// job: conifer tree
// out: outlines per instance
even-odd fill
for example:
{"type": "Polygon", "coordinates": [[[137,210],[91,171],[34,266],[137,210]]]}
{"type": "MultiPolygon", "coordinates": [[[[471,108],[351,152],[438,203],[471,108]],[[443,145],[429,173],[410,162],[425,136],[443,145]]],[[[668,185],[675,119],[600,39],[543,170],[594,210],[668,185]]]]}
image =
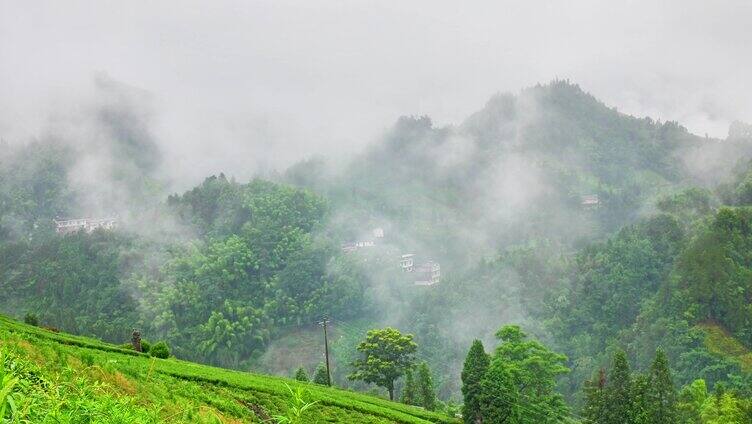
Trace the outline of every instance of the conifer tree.
{"type": "Polygon", "coordinates": [[[668,360],[664,351],[659,348],[656,352],[656,356],[652,364],[650,372],[650,380],[648,396],[648,402],[649,422],[656,424],[673,424],[677,422],[678,416],[676,401],[677,396],[668,364],[668,360]]]}
{"type": "Polygon", "coordinates": [[[423,406],[426,410],[433,411],[436,405],[436,396],[434,390],[431,373],[429,368],[426,362],[422,362],[418,368],[418,377],[417,381],[418,393],[420,400],[420,406],[423,406]]]}
{"type": "Polygon", "coordinates": [[[612,368],[606,396],[607,419],[603,422],[606,424],[624,424],[633,422],[632,413],[632,388],[631,375],[626,355],[623,351],[619,351],[614,355],[612,368]]]}
{"type": "Polygon", "coordinates": [[[653,424],[651,416],[652,401],[651,398],[651,380],[649,375],[639,374],[632,379],[631,401],[632,400],[631,420],[630,422],[636,424],[653,424]]]}
{"type": "Polygon", "coordinates": [[[465,424],[480,424],[482,421],[480,407],[481,381],[488,370],[490,360],[489,355],[485,352],[484,347],[481,341],[476,339],[473,342],[465,360],[461,375],[462,383],[462,391],[464,402],[462,409],[462,415],[465,424]]]}
{"type": "Polygon", "coordinates": [[[310,379],[308,374],[304,367],[300,366],[302,367],[298,368],[294,376],[294,379],[298,381],[305,382],[309,382],[310,379]]]}
{"type": "Polygon", "coordinates": [[[605,422],[607,409],[606,406],[606,376],[605,369],[601,368],[598,373],[597,377],[593,380],[585,382],[585,405],[583,411],[583,417],[586,423],[593,424],[599,424],[605,422]]]}
{"type": "Polygon", "coordinates": [[[327,370],[325,364],[319,363],[314,373],[313,382],[317,384],[324,385],[329,385],[327,370]]]}
{"type": "Polygon", "coordinates": [[[405,376],[405,384],[402,392],[401,401],[402,403],[412,405],[418,405],[418,389],[411,369],[407,369],[405,376]]]}
{"type": "Polygon", "coordinates": [[[520,417],[518,407],[520,398],[519,393],[512,376],[504,361],[495,359],[491,363],[481,382],[481,390],[479,398],[480,414],[481,420],[476,422],[489,423],[516,423],[520,417]]]}

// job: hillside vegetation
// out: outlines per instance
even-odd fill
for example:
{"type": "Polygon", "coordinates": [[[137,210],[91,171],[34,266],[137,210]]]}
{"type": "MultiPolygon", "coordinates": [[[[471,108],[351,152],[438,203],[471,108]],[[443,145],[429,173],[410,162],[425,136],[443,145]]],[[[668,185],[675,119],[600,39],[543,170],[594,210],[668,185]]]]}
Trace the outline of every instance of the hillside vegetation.
{"type": "MultiPolygon", "coordinates": [[[[158,171],[162,158],[151,148],[119,148],[118,167],[93,191],[73,178],[82,167],[80,146],[46,138],[0,151],[0,310],[15,319],[28,315],[44,325],[118,344],[128,340],[135,327],[149,340],[165,340],[177,358],[239,371],[218,370],[175,360],[153,360],[102,342],[33,330],[15,331],[7,355],[34,366],[50,381],[61,381],[67,362],[21,348],[60,349],[71,359],[86,351],[101,369],[119,373],[137,389],[126,393],[137,406],[148,400],[173,413],[158,387],[209,387],[210,397],[181,397],[195,414],[249,418],[258,404],[271,415],[284,411],[289,395],[282,379],[255,376],[244,371],[323,378],[319,320],[330,320],[331,380],[339,387],[399,399],[453,416],[461,402],[481,416],[528,418],[544,415],[547,422],[583,418],[594,423],[642,423],[669,413],[671,422],[715,423],[727,416],[752,417],[752,308],[752,126],[734,122],[725,140],[696,136],[678,123],[629,116],[609,107],[569,81],[554,82],[492,97],[485,106],[458,125],[437,126],[427,117],[403,116],[367,148],[343,164],[312,157],[281,172],[243,182],[219,173],[177,193],[167,191],[158,171]],[[56,233],[54,218],[92,215],[117,206],[117,229],[56,233]],[[440,281],[424,286],[400,261],[404,254],[414,254],[415,266],[440,264],[440,281]],[[462,374],[470,346],[474,348],[475,381],[468,383],[462,374]],[[616,406],[629,409],[630,419],[612,416],[616,406]]],[[[334,421],[444,419],[363,395],[347,394],[313,386],[308,395],[334,421]],[[367,409],[385,406],[394,417],[367,409]]],[[[111,142],[130,146],[131,136],[111,142]]],[[[8,320],[7,331],[22,328],[8,320]]]]}
{"type": "Polygon", "coordinates": [[[17,420],[35,422],[150,423],[154,422],[195,423],[267,422],[274,416],[287,414],[294,405],[292,391],[302,388],[305,402],[316,402],[305,413],[303,423],[346,422],[371,423],[452,423],[456,421],[439,414],[365,395],[287,379],[216,368],[174,359],[160,359],[96,340],[49,331],[0,317],[0,375],[1,379],[0,408],[13,409],[17,413],[9,415],[17,420]]]}

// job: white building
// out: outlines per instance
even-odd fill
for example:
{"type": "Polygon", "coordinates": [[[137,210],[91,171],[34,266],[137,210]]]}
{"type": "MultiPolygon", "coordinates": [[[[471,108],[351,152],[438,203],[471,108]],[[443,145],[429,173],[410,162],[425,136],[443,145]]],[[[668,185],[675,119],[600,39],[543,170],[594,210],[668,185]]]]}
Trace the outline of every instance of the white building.
{"type": "Polygon", "coordinates": [[[341,245],[341,249],[343,253],[351,253],[357,251],[357,247],[355,243],[344,243],[341,245]]]}
{"type": "Polygon", "coordinates": [[[587,195],[581,196],[581,205],[586,208],[594,208],[599,206],[600,204],[599,196],[596,194],[592,194],[594,195],[587,195]]]}
{"type": "Polygon", "coordinates": [[[107,230],[115,229],[117,222],[115,218],[96,218],[94,219],[84,218],[82,219],[60,220],[54,220],[56,227],[56,232],[59,234],[68,234],[82,230],[88,233],[90,233],[99,228],[107,230]]]}
{"type": "Polygon", "coordinates": [[[413,254],[403,254],[400,261],[400,265],[403,271],[408,272],[412,272],[414,269],[414,259],[415,255],[413,254]]]}
{"type": "Polygon", "coordinates": [[[415,268],[415,276],[414,285],[429,286],[440,282],[440,266],[438,262],[429,261],[415,268]]]}
{"type": "Polygon", "coordinates": [[[383,228],[375,228],[373,231],[373,237],[376,238],[384,238],[384,232],[383,228]]]}

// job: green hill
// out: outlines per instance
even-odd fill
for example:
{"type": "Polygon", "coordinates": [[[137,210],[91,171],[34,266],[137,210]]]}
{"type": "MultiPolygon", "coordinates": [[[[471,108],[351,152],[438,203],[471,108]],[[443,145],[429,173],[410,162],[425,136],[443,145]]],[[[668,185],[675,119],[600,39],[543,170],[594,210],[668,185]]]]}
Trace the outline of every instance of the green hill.
{"type": "Polygon", "coordinates": [[[294,404],[292,393],[302,387],[304,401],[315,403],[306,411],[302,423],[344,422],[349,423],[453,423],[457,421],[435,413],[370,396],[311,384],[302,384],[292,380],[206,366],[174,359],[158,359],[97,340],[60,333],[20,323],[0,316],[0,408],[12,409],[19,422],[150,423],[154,422],[205,423],[275,422],[273,417],[286,414],[294,404]]]}

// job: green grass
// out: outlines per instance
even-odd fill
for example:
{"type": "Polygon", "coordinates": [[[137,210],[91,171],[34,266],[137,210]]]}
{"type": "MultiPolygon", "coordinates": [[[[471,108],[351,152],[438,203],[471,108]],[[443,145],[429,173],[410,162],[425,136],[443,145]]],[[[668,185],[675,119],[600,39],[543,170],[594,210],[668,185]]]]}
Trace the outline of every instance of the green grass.
{"type": "MultiPolygon", "coordinates": [[[[288,379],[211,367],[174,359],[157,359],[93,339],[54,332],[31,326],[0,316],[0,350],[2,368],[8,382],[16,381],[10,392],[12,406],[17,422],[86,423],[228,423],[263,422],[274,416],[286,414],[291,408],[290,389],[297,390],[301,383],[288,379]]],[[[306,401],[316,403],[305,411],[304,423],[458,423],[455,419],[421,409],[362,394],[310,384],[303,384],[306,401]]]]}
{"type": "Polygon", "coordinates": [[[709,323],[698,324],[697,327],[703,330],[706,336],[704,342],[705,347],[710,351],[714,353],[719,354],[727,358],[733,359],[739,362],[743,371],[748,372],[752,372],[752,352],[732,336],[723,328],[717,324],[709,323]]]}

